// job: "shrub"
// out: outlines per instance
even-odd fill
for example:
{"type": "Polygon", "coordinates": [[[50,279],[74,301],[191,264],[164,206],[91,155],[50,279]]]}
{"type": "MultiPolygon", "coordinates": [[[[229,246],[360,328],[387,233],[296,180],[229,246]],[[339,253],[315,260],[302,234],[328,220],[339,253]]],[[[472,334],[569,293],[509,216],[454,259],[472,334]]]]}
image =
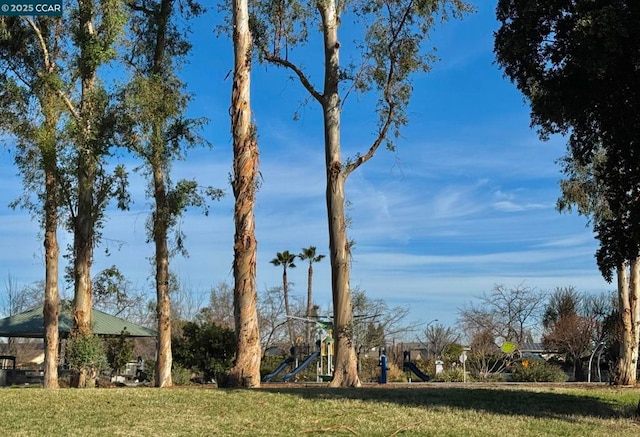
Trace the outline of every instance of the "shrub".
{"type": "Polygon", "coordinates": [[[107,362],[113,371],[117,374],[123,371],[126,364],[133,359],[133,349],[134,347],[133,342],[127,335],[126,329],[122,331],[120,336],[105,339],[105,350],[107,362]]]}
{"type": "MultiPolygon", "coordinates": [[[[440,373],[436,375],[433,379],[434,382],[461,382],[465,381],[464,375],[462,367],[456,366],[458,367],[453,367],[445,369],[440,373]]],[[[466,380],[469,381],[471,376],[468,374],[466,380]]]]}
{"type": "Polygon", "coordinates": [[[232,367],[236,348],[235,335],[232,330],[209,323],[200,324],[187,322],[182,329],[182,334],[172,338],[172,347],[173,359],[176,364],[202,374],[203,378],[207,381],[218,378],[232,367]]]}
{"type": "Polygon", "coordinates": [[[388,362],[387,379],[388,382],[407,382],[406,374],[401,367],[398,366],[394,363],[388,362]]]}
{"type": "Polygon", "coordinates": [[[83,369],[92,370],[98,373],[107,368],[107,363],[102,340],[96,336],[90,335],[85,336],[78,336],[67,341],[65,352],[65,356],[66,360],[70,366],[71,370],[76,371],[83,369]]]}
{"type": "Polygon", "coordinates": [[[108,368],[102,340],[96,336],[90,335],[72,337],[67,342],[65,352],[65,358],[70,367],[71,373],[70,382],[71,386],[82,388],[95,386],[97,376],[104,370],[108,368]]]}
{"type": "Polygon", "coordinates": [[[566,373],[559,367],[548,363],[542,359],[524,358],[521,362],[515,363],[513,367],[512,377],[513,381],[524,382],[564,382],[568,379],[566,373]]]}
{"type": "Polygon", "coordinates": [[[171,375],[173,384],[178,385],[186,385],[191,383],[191,377],[192,373],[190,369],[185,368],[178,364],[177,364],[172,367],[171,375]]]}

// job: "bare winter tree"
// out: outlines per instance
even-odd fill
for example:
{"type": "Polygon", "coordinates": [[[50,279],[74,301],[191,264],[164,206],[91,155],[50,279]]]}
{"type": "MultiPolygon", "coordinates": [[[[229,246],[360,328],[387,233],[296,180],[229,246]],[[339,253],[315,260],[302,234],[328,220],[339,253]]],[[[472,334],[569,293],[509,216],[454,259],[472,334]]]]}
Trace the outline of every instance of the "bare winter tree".
{"type": "Polygon", "coordinates": [[[456,343],[460,339],[460,334],[456,333],[451,327],[445,327],[444,325],[437,323],[439,324],[430,325],[423,331],[422,340],[419,341],[427,350],[428,356],[435,359],[442,356],[450,346],[456,343]]]}
{"type": "Polygon", "coordinates": [[[478,333],[488,333],[499,342],[513,342],[520,346],[524,343],[531,342],[542,311],[546,302],[546,294],[539,290],[521,284],[512,288],[508,288],[503,285],[496,285],[493,290],[478,297],[479,303],[470,303],[459,309],[459,318],[465,333],[470,340],[478,333]]]}
{"type": "Polygon", "coordinates": [[[221,282],[210,290],[209,305],[201,309],[196,318],[201,321],[211,323],[234,330],[235,328],[235,322],[233,312],[233,287],[225,282],[221,282]]]}

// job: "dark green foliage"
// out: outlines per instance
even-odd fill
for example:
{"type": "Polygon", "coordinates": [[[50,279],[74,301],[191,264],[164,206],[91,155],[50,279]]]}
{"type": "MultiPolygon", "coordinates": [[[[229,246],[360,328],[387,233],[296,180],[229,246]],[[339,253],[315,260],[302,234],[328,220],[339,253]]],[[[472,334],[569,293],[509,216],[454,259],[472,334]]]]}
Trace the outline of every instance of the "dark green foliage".
{"type": "Polygon", "coordinates": [[[524,358],[519,362],[515,363],[512,367],[512,380],[518,382],[566,382],[567,376],[565,372],[558,366],[546,362],[545,360],[532,358],[524,358]]]}
{"type": "Polygon", "coordinates": [[[185,60],[191,46],[187,38],[189,31],[188,24],[182,19],[197,16],[205,10],[195,1],[178,2],[173,0],[140,0],[126,3],[132,15],[128,23],[130,39],[127,43],[128,51],[125,55],[125,64],[130,67],[131,77],[127,84],[119,90],[119,114],[117,122],[120,131],[119,143],[144,161],[143,171],[149,178],[148,196],[156,200],[156,208],[147,221],[149,241],[155,240],[159,234],[173,233],[171,248],[173,252],[188,255],[184,245],[185,235],[179,228],[178,223],[182,214],[190,207],[202,208],[208,214],[207,199],[218,200],[225,194],[221,189],[199,186],[195,180],[172,181],[170,174],[172,162],[185,159],[187,150],[199,146],[212,146],[200,133],[208,120],[204,118],[185,118],[184,114],[191,97],[184,84],[177,75],[177,71],[185,60]],[[159,184],[163,185],[164,196],[159,195],[159,184]],[[153,175],[157,178],[162,173],[162,179],[154,180],[153,175]]]}
{"type": "Polygon", "coordinates": [[[582,300],[580,295],[574,287],[566,287],[564,288],[558,288],[551,294],[543,315],[543,325],[545,329],[549,329],[560,319],[565,316],[577,314],[582,300]]]}
{"type": "Polygon", "coordinates": [[[105,345],[104,345],[107,362],[112,370],[119,374],[123,370],[126,364],[133,359],[133,341],[127,335],[126,329],[125,331],[124,329],[120,336],[105,339],[105,345]]]}
{"type": "Polygon", "coordinates": [[[554,133],[568,134],[568,152],[565,162],[565,171],[572,183],[578,183],[578,188],[565,186],[566,202],[577,204],[579,211],[595,215],[594,229],[600,242],[597,260],[603,276],[610,281],[616,268],[627,260],[636,258],[640,250],[640,199],[637,195],[640,185],[640,175],[637,170],[640,165],[640,93],[638,89],[640,78],[640,4],[634,0],[595,1],[589,0],[545,0],[539,1],[499,0],[496,15],[502,25],[495,35],[495,50],[498,64],[530,102],[532,124],[538,126],[543,139],[554,133]],[[593,196],[586,202],[582,195],[593,196]],[[596,182],[597,187],[590,186],[589,182],[596,182]]]}
{"type": "Polygon", "coordinates": [[[85,336],[78,336],[67,341],[65,352],[65,356],[66,362],[70,365],[71,369],[77,371],[83,369],[91,369],[96,371],[100,371],[106,369],[107,365],[103,341],[97,337],[90,334],[85,336]]]}
{"type": "Polygon", "coordinates": [[[174,363],[202,374],[205,380],[217,379],[222,374],[232,367],[236,345],[235,335],[232,330],[209,323],[198,324],[188,321],[183,327],[181,336],[174,336],[172,340],[172,351],[174,363]]]}

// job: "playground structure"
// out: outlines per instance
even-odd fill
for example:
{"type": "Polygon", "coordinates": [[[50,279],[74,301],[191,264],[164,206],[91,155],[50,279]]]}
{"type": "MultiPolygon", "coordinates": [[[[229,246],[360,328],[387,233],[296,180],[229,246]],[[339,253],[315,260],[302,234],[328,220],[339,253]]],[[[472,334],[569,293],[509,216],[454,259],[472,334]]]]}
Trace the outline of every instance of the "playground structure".
{"type": "MultiPolygon", "coordinates": [[[[419,369],[416,364],[411,361],[411,355],[410,351],[403,351],[403,371],[412,373],[419,378],[422,382],[426,382],[430,381],[430,377],[419,369]]],[[[412,378],[409,378],[410,383],[412,378]]]]}
{"type": "Polygon", "coordinates": [[[305,358],[300,361],[297,356],[299,352],[300,348],[296,347],[292,347],[290,351],[291,355],[284,360],[274,371],[264,376],[262,382],[272,382],[287,368],[293,367],[292,370],[284,374],[280,380],[284,382],[289,382],[293,380],[313,362],[317,362],[316,371],[316,382],[322,382],[331,381],[333,374],[333,343],[331,323],[294,317],[291,317],[310,323],[315,323],[317,335],[316,350],[308,354],[305,358]]]}

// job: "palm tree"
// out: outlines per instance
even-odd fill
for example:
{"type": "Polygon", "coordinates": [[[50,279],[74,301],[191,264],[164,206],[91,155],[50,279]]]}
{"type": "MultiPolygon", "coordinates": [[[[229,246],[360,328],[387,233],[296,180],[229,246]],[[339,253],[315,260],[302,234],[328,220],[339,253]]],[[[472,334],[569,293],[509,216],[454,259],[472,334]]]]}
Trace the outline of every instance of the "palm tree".
{"type": "Polygon", "coordinates": [[[283,290],[287,327],[292,346],[295,344],[295,339],[290,311],[288,290],[287,269],[296,267],[294,261],[297,255],[291,254],[288,250],[286,251],[277,253],[275,258],[270,261],[274,266],[283,266],[283,290]]]}
{"type": "MultiPolygon", "coordinates": [[[[316,246],[311,246],[307,248],[303,248],[301,253],[297,255],[300,260],[306,260],[309,262],[308,273],[307,302],[306,313],[307,320],[311,317],[312,309],[312,289],[313,263],[320,262],[326,255],[316,254],[316,246]]],[[[307,344],[311,344],[311,323],[306,323],[306,339],[307,344]]]]}

